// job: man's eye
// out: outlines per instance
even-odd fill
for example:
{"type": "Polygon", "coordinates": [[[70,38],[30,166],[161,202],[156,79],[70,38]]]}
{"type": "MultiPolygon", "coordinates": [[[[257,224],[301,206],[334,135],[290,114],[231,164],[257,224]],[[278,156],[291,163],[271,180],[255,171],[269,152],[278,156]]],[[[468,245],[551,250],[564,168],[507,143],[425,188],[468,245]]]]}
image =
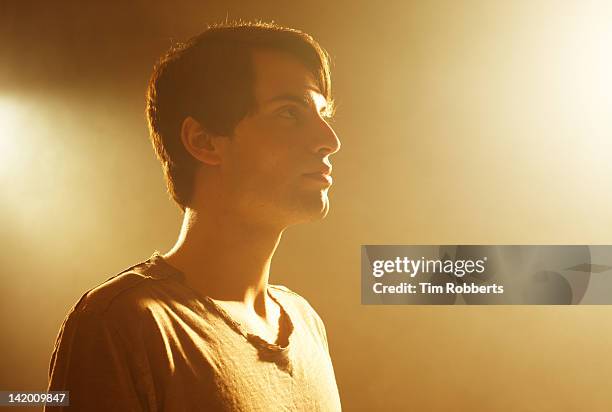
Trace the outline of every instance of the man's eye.
{"type": "Polygon", "coordinates": [[[295,108],[289,107],[282,110],[278,113],[280,117],[288,119],[297,119],[298,115],[297,111],[295,108]]]}

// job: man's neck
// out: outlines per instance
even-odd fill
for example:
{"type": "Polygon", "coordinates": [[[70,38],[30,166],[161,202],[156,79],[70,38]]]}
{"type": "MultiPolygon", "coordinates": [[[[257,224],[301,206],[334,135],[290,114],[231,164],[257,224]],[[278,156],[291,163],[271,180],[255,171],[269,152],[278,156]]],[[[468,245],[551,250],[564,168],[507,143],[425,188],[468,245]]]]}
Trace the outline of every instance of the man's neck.
{"type": "Polygon", "coordinates": [[[218,215],[186,209],[179,238],[173,248],[163,256],[169,264],[183,272],[187,283],[199,293],[221,301],[230,301],[244,304],[246,308],[265,318],[270,301],[267,295],[269,272],[272,257],[280,240],[283,230],[249,224],[238,218],[226,215],[218,215]]]}

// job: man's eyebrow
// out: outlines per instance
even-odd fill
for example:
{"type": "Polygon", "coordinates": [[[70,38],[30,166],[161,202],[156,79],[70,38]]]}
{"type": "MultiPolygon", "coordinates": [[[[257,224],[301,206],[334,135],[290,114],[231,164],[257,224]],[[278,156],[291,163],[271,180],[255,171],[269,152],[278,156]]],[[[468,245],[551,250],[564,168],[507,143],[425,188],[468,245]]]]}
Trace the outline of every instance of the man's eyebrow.
{"type": "MultiPolygon", "coordinates": [[[[285,93],[280,95],[273,97],[267,100],[263,105],[266,105],[280,101],[291,101],[300,105],[304,107],[304,108],[308,108],[312,106],[317,106],[313,99],[310,98],[305,95],[303,96],[291,93],[285,93]]],[[[327,107],[325,104],[320,110],[325,111],[327,107]]]]}

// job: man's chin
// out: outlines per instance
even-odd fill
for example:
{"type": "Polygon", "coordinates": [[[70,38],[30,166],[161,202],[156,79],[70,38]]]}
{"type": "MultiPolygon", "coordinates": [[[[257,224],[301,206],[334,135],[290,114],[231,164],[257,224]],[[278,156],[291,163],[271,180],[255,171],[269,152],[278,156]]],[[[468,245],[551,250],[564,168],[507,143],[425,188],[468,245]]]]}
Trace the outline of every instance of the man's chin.
{"type": "Polygon", "coordinates": [[[298,213],[296,213],[295,219],[294,223],[299,223],[310,222],[324,219],[327,215],[329,211],[329,201],[326,196],[320,199],[316,202],[308,202],[308,204],[302,204],[298,213]]]}

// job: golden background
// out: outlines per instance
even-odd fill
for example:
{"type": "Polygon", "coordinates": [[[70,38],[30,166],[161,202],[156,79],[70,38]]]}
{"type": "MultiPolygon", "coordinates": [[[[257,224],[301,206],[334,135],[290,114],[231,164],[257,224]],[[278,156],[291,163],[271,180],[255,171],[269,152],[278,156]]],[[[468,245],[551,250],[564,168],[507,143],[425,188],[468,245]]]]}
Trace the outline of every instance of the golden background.
{"type": "Polygon", "coordinates": [[[0,301],[0,390],[45,390],[49,358],[58,329],[67,311],[86,290],[151,255],[154,250],[168,251],[178,234],[181,214],[166,196],[161,170],[148,140],[144,115],[144,92],[154,61],[175,40],[184,40],[216,20],[259,18],[310,32],[329,52],[333,60],[332,79],[338,110],[334,125],[343,147],[332,159],[334,170],[330,216],[324,221],[288,229],[273,262],[271,282],[284,284],[305,296],[325,321],[343,407],[347,411],[612,411],[610,307],[460,306],[361,306],[360,301],[360,244],[612,244],[612,1],[397,1],[385,2],[215,2],[182,1],[170,3],[4,2],[0,5],[0,269],[2,295],[0,301]]]}

